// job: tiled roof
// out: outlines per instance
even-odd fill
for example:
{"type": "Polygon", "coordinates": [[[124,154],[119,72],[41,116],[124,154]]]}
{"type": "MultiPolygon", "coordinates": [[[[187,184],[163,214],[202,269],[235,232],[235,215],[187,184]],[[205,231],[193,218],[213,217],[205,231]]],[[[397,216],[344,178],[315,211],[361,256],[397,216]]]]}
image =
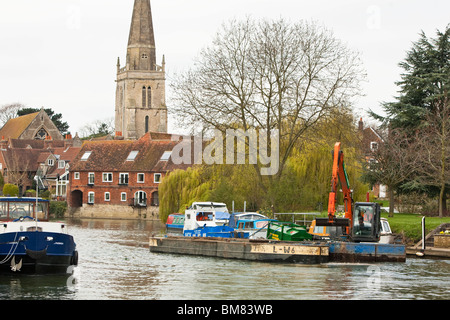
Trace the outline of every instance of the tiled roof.
{"type": "Polygon", "coordinates": [[[6,123],[0,131],[0,138],[4,137],[5,139],[10,138],[15,139],[19,138],[22,133],[26,130],[31,123],[36,117],[39,113],[39,112],[35,113],[29,114],[23,116],[11,119],[6,123]]]}
{"type": "Polygon", "coordinates": [[[160,134],[148,133],[140,139],[136,141],[125,141],[121,140],[109,141],[96,141],[86,142],[71,166],[71,171],[98,171],[133,172],[143,172],[156,171],[163,172],[180,168],[185,169],[191,165],[188,164],[176,165],[170,160],[161,162],[161,158],[165,151],[171,151],[177,145],[178,141],[171,141],[171,134],[160,134]],[[132,161],[126,161],[131,151],[138,151],[136,158],[132,161]],[[80,160],[81,158],[88,150],[92,152],[87,161],[80,160]],[[158,140],[152,138],[157,136],[158,140]]]}
{"type": "Polygon", "coordinates": [[[6,163],[6,167],[10,170],[19,171],[37,171],[39,166],[37,160],[42,150],[24,149],[8,149],[6,150],[2,150],[2,156],[6,163]]]}
{"type": "Polygon", "coordinates": [[[9,142],[10,147],[13,148],[24,148],[41,149],[45,149],[49,147],[50,146],[53,148],[60,148],[64,147],[65,141],[61,140],[50,140],[52,141],[43,140],[20,139],[11,138],[9,142]]]}

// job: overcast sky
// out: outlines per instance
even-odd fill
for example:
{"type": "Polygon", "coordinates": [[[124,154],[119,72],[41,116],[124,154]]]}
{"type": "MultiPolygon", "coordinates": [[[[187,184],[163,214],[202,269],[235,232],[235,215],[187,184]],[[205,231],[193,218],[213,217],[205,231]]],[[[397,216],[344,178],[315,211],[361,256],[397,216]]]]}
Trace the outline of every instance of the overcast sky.
{"type": "MultiPolygon", "coordinates": [[[[124,63],[134,0],[0,0],[0,106],[18,101],[29,107],[49,107],[62,114],[64,120],[68,122],[72,133],[79,132],[86,123],[114,117],[116,68],[117,56],[124,63]]],[[[255,18],[286,18],[292,21],[313,20],[332,30],[337,38],[347,43],[349,48],[359,51],[368,73],[368,81],[364,86],[365,97],[359,99],[354,111],[363,117],[366,109],[380,110],[380,102],[391,101],[398,92],[394,82],[399,80],[400,70],[398,66],[422,29],[429,36],[434,37],[437,29],[442,30],[450,23],[450,0],[371,0],[317,0],[313,1],[287,0],[151,0],[157,50],[157,63],[161,64],[162,54],[166,56],[167,88],[173,73],[188,69],[200,49],[208,44],[222,23],[235,17],[240,18],[250,15],[255,18]]],[[[170,121],[169,132],[176,133],[181,131],[170,121]]]]}

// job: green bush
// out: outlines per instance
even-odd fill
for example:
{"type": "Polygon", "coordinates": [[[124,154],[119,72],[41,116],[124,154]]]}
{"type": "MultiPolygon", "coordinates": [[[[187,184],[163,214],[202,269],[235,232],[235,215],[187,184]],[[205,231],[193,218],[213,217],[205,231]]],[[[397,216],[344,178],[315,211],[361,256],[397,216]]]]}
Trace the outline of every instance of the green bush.
{"type": "Polygon", "coordinates": [[[50,199],[51,195],[51,192],[48,190],[46,190],[40,193],[40,197],[44,199],[50,199]]]}
{"type": "Polygon", "coordinates": [[[50,204],[49,209],[49,213],[52,217],[57,218],[63,218],[65,213],[67,209],[67,202],[63,201],[51,201],[50,204]]]}
{"type": "Polygon", "coordinates": [[[28,197],[36,197],[36,190],[32,189],[28,189],[27,191],[26,189],[25,195],[28,197]]]}
{"type": "Polygon", "coordinates": [[[5,196],[9,196],[14,197],[18,196],[19,190],[18,186],[11,184],[5,184],[3,188],[3,195],[5,196]]]}

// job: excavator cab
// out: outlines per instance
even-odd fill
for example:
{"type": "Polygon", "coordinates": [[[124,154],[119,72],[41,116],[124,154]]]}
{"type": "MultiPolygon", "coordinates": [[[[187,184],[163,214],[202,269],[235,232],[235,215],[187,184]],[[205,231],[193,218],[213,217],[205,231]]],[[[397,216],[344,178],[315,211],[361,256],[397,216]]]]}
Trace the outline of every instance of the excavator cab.
{"type": "Polygon", "coordinates": [[[354,204],[353,217],[353,225],[351,229],[351,237],[353,241],[358,242],[378,242],[380,239],[380,205],[377,203],[362,202],[358,202],[354,204]]]}

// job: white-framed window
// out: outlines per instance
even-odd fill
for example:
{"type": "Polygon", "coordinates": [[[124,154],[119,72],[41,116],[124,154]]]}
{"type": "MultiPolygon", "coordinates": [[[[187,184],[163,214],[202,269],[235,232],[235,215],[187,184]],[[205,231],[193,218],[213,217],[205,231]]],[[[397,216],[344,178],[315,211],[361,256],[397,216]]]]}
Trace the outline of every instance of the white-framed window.
{"type": "Polygon", "coordinates": [[[129,174],[127,173],[120,173],[119,178],[119,184],[123,185],[128,184],[129,180],[129,174]]]}
{"type": "Polygon", "coordinates": [[[127,201],[127,193],[126,192],[122,192],[121,195],[121,201],[123,202],[127,201]]]}
{"type": "Polygon", "coordinates": [[[138,173],[137,176],[137,182],[140,183],[144,183],[145,181],[145,174],[143,173],[138,173]]]}
{"type": "Polygon", "coordinates": [[[59,160],[58,163],[58,168],[61,169],[65,167],[65,161],[63,160],[59,160]]]}
{"type": "Polygon", "coordinates": [[[136,206],[147,206],[147,196],[146,192],[142,191],[137,191],[135,194],[135,199],[134,201],[136,206]]]}
{"type": "Polygon", "coordinates": [[[94,204],[95,200],[95,193],[93,192],[89,192],[88,195],[88,204],[94,204]]]}
{"type": "Polygon", "coordinates": [[[106,202],[110,201],[110,192],[105,192],[104,195],[104,201],[106,202]]]}
{"type": "Polygon", "coordinates": [[[370,149],[373,151],[377,151],[378,149],[378,143],[373,141],[373,142],[370,143],[370,149]]]}
{"type": "Polygon", "coordinates": [[[105,182],[113,182],[113,174],[111,173],[103,173],[102,176],[102,181],[105,182]]]}
{"type": "Polygon", "coordinates": [[[75,180],[79,180],[80,178],[80,172],[74,172],[74,178],[75,180]]]}
{"type": "Polygon", "coordinates": [[[161,175],[162,177],[161,173],[155,173],[154,176],[154,183],[160,183],[161,181],[161,175]]]}
{"type": "Polygon", "coordinates": [[[93,185],[95,181],[95,173],[88,173],[88,184],[93,185]]]}
{"type": "Polygon", "coordinates": [[[47,162],[48,167],[49,166],[53,166],[54,164],[54,159],[48,159],[47,162]]]}

